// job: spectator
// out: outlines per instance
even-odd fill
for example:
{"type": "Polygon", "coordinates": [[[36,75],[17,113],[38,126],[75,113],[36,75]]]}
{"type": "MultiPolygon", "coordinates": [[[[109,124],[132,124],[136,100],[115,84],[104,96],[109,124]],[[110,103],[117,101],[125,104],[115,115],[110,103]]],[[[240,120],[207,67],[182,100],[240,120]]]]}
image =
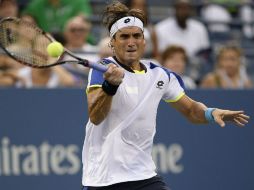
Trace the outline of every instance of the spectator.
{"type": "Polygon", "coordinates": [[[35,18],[30,15],[23,14],[22,16],[21,14],[21,19],[24,21],[33,25],[37,25],[37,23],[35,19],[35,18]]]}
{"type": "Polygon", "coordinates": [[[18,75],[17,77],[16,70],[21,67],[21,64],[18,63],[14,60],[8,56],[3,52],[0,52],[0,86],[3,87],[13,87],[17,81],[22,80],[18,75]]]}
{"type": "MultiPolygon", "coordinates": [[[[67,87],[74,86],[75,82],[74,78],[64,67],[60,66],[54,66],[56,67],[52,67],[45,69],[36,69],[28,67],[21,68],[18,72],[18,76],[24,80],[16,84],[19,87],[31,88],[32,87],[44,87],[48,88],[67,87]]],[[[35,25],[37,24],[34,18],[29,15],[23,15],[21,19],[31,24],[35,25]]]]}
{"type": "Polygon", "coordinates": [[[111,41],[110,37],[106,37],[102,39],[101,39],[98,45],[99,53],[99,58],[101,59],[106,58],[112,56],[113,56],[113,51],[111,47],[110,46],[110,39],[111,41]]]}
{"type": "Polygon", "coordinates": [[[39,69],[27,67],[24,67],[17,72],[17,76],[23,80],[17,82],[16,85],[18,87],[28,88],[39,87],[55,88],[58,87],[74,86],[74,79],[65,69],[60,66],[54,66],[56,67],[52,67],[44,69],[39,69]]]}
{"type": "Polygon", "coordinates": [[[234,89],[238,89],[251,88],[252,86],[251,82],[248,76],[247,75],[246,71],[242,64],[242,52],[240,48],[236,46],[232,45],[226,45],[220,49],[217,57],[217,61],[215,69],[213,72],[207,74],[204,78],[201,84],[201,87],[206,88],[215,88],[234,89]]]}
{"type": "MultiPolygon", "coordinates": [[[[212,0],[211,2],[222,5],[226,6],[225,7],[228,11],[232,17],[236,17],[238,15],[239,5],[245,1],[247,0],[212,0]]],[[[209,0],[205,0],[207,1],[209,0]]]]}
{"type": "Polygon", "coordinates": [[[240,11],[240,15],[239,13],[240,19],[244,24],[242,30],[245,37],[249,39],[253,39],[254,37],[254,24],[253,26],[254,18],[254,11],[252,6],[251,5],[249,0],[246,0],[242,6],[241,5],[240,11]]]}
{"type": "Polygon", "coordinates": [[[174,72],[180,75],[184,82],[186,89],[194,89],[196,88],[196,84],[195,83],[189,76],[185,75],[187,60],[188,59],[185,51],[184,48],[183,48],[179,46],[169,46],[162,54],[162,66],[169,69],[174,72]]]}
{"type": "Polygon", "coordinates": [[[214,21],[223,22],[219,24],[210,24],[213,25],[208,27],[210,28],[211,26],[213,30],[214,29],[214,25],[219,26],[220,24],[220,29],[224,29],[226,32],[230,29],[227,25],[234,20],[235,17],[238,21],[238,19],[243,22],[241,26],[242,26],[242,30],[245,37],[249,38],[253,38],[254,34],[254,29],[253,24],[252,24],[254,20],[253,17],[254,16],[253,7],[251,4],[252,0],[207,0],[205,1],[209,4],[202,11],[201,17],[202,17],[207,21],[214,21]],[[223,25],[224,22],[224,27],[223,25]]]}
{"type": "Polygon", "coordinates": [[[46,31],[54,34],[58,34],[62,32],[63,30],[64,25],[66,21],[74,16],[78,15],[82,15],[89,16],[91,13],[91,8],[88,0],[72,0],[74,1],[66,0],[32,0],[25,9],[23,13],[23,14],[27,14],[30,15],[35,18],[39,27],[46,31]]]}
{"type": "MultiPolygon", "coordinates": [[[[82,58],[86,59],[92,62],[94,62],[98,61],[99,57],[98,56],[98,47],[90,44],[87,41],[88,36],[90,32],[91,24],[88,20],[81,16],[76,16],[67,21],[64,30],[65,47],[72,51],[78,56],[82,58]]],[[[78,87],[79,86],[84,86],[86,83],[88,75],[89,69],[89,68],[76,64],[70,64],[68,65],[64,65],[66,69],[73,73],[73,74],[76,78],[78,87]]],[[[69,56],[68,55],[63,58],[65,60],[69,60],[74,59],[69,56]]]]}
{"type": "Polygon", "coordinates": [[[96,55],[98,51],[98,47],[90,44],[87,41],[88,36],[90,32],[91,27],[91,23],[84,17],[80,16],[76,16],[67,21],[64,30],[65,46],[70,50],[76,52],[81,52],[80,56],[82,56],[91,61],[93,61],[97,60],[97,59],[96,55]],[[86,55],[82,55],[82,54],[84,54],[86,55]]]}
{"type": "MultiPolygon", "coordinates": [[[[9,86],[13,86],[18,79],[19,81],[19,77],[15,74],[15,70],[20,67],[20,64],[19,64],[14,60],[5,54],[5,53],[0,47],[0,86],[5,86],[5,87],[9,86]]],[[[0,19],[6,17],[17,17],[19,12],[18,4],[17,4],[16,0],[1,0],[0,3],[0,19]]]]}
{"type": "MultiPolygon", "coordinates": [[[[0,82],[2,82],[2,85],[9,86],[13,86],[29,88],[34,87],[48,87],[50,88],[62,86],[72,86],[74,82],[74,80],[70,74],[63,68],[60,66],[44,69],[33,69],[29,67],[23,66],[21,68],[21,64],[18,63],[7,56],[6,56],[2,63],[5,63],[5,69],[8,65],[8,70],[1,76],[4,76],[0,82]]],[[[34,19],[30,16],[24,15],[21,19],[26,22],[32,24],[36,24],[34,19]]],[[[19,45],[23,41],[19,40],[19,42],[11,47],[12,48],[20,48],[19,45]]],[[[26,29],[23,31],[27,33],[31,36],[34,36],[26,29]]],[[[19,30],[23,30],[23,28],[19,28],[19,30]]],[[[36,43],[36,41],[33,42],[36,43]]]]}
{"type": "Polygon", "coordinates": [[[205,22],[207,22],[209,31],[212,32],[229,32],[230,28],[230,26],[229,25],[232,20],[232,18],[229,12],[223,5],[216,3],[218,1],[212,0],[214,1],[208,1],[205,5],[201,10],[201,18],[204,19],[205,22]]]}
{"type": "Polygon", "coordinates": [[[200,22],[191,18],[192,9],[192,5],[190,0],[176,0],[174,5],[175,13],[174,17],[170,17],[156,24],[155,28],[158,40],[159,50],[161,52],[165,50],[169,45],[178,45],[184,47],[187,53],[190,58],[194,58],[198,52],[209,48],[210,45],[209,38],[206,27],[200,22]]]}
{"type": "Polygon", "coordinates": [[[17,4],[16,0],[1,0],[0,3],[0,19],[6,17],[17,17],[19,12],[18,4],[17,4]]]}
{"type": "Polygon", "coordinates": [[[149,17],[148,6],[146,0],[126,0],[125,2],[127,6],[128,7],[132,9],[139,9],[143,11],[146,15],[148,20],[147,19],[147,23],[144,29],[144,35],[146,43],[146,48],[144,53],[144,57],[147,58],[158,58],[159,55],[158,50],[157,37],[155,31],[154,25],[150,22],[149,17]]]}

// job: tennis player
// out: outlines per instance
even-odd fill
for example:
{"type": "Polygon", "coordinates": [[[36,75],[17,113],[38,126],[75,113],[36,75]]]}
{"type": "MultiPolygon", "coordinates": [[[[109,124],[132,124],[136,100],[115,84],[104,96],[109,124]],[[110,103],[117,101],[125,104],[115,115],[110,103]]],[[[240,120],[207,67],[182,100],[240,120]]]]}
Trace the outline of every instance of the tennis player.
{"type": "Polygon", "coordinates": [[[143,54],[145,46],[145,42],[143,33],[144,29],[145,19],[143,13],[138,10],[130,10],[124,5],[118,2],[114,2],[106,7],[104,17],[104,21],[110,33],[111,41],[111,46],[115,55],[104,60],[108,65],[108,70],[103,74],[95,70],[90,70],[89,83],[87,89],[89,116],[89,120],[86,127],[86,135],[83,150],[83,177],[82,182],[83,186],[83,190],[168,190],[169,188],[155,172],[155,166],[151,154],[156,123],[156,115],[159,102],[162,99],[178,110],[192,122],[205,124],[213,121],[224,127],[226,121],[231,121],[240,126],[244,126],[248,121],[248,116],[242,111],[236,111],[224,110],[216,108],[208,108],[203,104],[192,99],[185,94],[182,80],[179,76],[169,70],[160,67],[149,61],[142,61],[141,58],[143,54]]]}

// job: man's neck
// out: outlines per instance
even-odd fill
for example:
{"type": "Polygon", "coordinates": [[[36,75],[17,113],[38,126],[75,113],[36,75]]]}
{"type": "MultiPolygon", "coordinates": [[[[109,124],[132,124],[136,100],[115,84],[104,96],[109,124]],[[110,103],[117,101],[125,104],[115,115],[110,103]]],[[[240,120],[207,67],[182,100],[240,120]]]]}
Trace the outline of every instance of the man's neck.
{"type": "Polygon", "coordinates": [[[146,70],[144,65],[139,62],[128,63],[124,63],[119,60],[116,56],[113,56],[113,57],[120,66],[122,66],[122,67],[130,72],[134,72],[135,70],[138,71],[146,70]]]}
{"type": "Polygon", "coordinates": [[[187,20],[183,21],[179,20],[176,18],[176,21],[179,27],[184,30],[187,28],[187,20]]]}

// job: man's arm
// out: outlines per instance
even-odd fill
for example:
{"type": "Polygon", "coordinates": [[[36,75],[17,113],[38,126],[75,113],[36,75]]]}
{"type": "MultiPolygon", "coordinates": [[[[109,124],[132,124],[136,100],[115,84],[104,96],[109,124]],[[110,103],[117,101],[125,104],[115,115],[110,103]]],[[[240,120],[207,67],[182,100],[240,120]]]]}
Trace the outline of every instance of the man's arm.
{"type": "Polygon", "coordinates": [[[186,95],[183,96],[183,97],[176,102],[170,103],[171,106],[175,108],[180,112],[190,121],[197,124],[200,123],[200,124],[204,123],[208,123],[205,117],[205,111],[207,108],[203,103],[197,102],[193,100],[189,97],[186,95]]]}
{"type": "Polygon", "coordinates": [[[106,94],[102,89],[103,88],[94,88],[90,89],[87,95],[88,107],[89,117],[92,123],[93,123],[96,125],[100,124],[105,118],[108,114],[110,110],[113,97],[106,94]]]}
{"type": "MultiPolygon", "coordinates": [[[[171,105],[184,115],[187,119],[193,123],[200,124],[204,123],[202,124],[208,123],[207,116],[206,118],[205,113],[208,109],[204,104],[199,102],[195,101],[186,95],[184,95],[181,99],[176,102],[169,104],[171,105]]],[[[243,111],[237,111],[225,110],[217,108],[211,112],[211,118],[218,124],[222,127],[226,126],[225,125],[225,121],[229,121],[232,122],[241,127],[248,123],[249,116],[245,115],[243,111]]]]}
{"type": "Polygon", "coordinates": [[[102,84],[102,87],[94,87],[89,88],[87,95],[89,117],[92,123],[96,125],[100,124],[107,116],[111,108],[111,105],[114,94],[115,94],[118,87],[122,82],[124,75],[124,69],[120,68],[113,64],[109,64],[108,69],[104,74],[104,80],[105,78],[104,84],[102,84]],[[108,85],[105,86],[105,81],[108,85]]]}

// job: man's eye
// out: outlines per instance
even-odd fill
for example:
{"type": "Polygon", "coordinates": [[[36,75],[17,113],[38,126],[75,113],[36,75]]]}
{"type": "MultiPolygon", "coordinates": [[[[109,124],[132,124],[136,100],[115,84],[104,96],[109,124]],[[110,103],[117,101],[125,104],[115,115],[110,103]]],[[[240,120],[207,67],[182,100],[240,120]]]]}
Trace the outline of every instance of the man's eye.
{"type": "Polygon", "coordinates": [[[126,39],[130,36],[126,35],[121,35],[122,40],[123,39],[126,39]]]}
{"type": "Polygon", "coordinates": [[[134,34],[134,38],[138,39],[142,38],[142,34],[137,33],[139,34],[134,34]]]}

